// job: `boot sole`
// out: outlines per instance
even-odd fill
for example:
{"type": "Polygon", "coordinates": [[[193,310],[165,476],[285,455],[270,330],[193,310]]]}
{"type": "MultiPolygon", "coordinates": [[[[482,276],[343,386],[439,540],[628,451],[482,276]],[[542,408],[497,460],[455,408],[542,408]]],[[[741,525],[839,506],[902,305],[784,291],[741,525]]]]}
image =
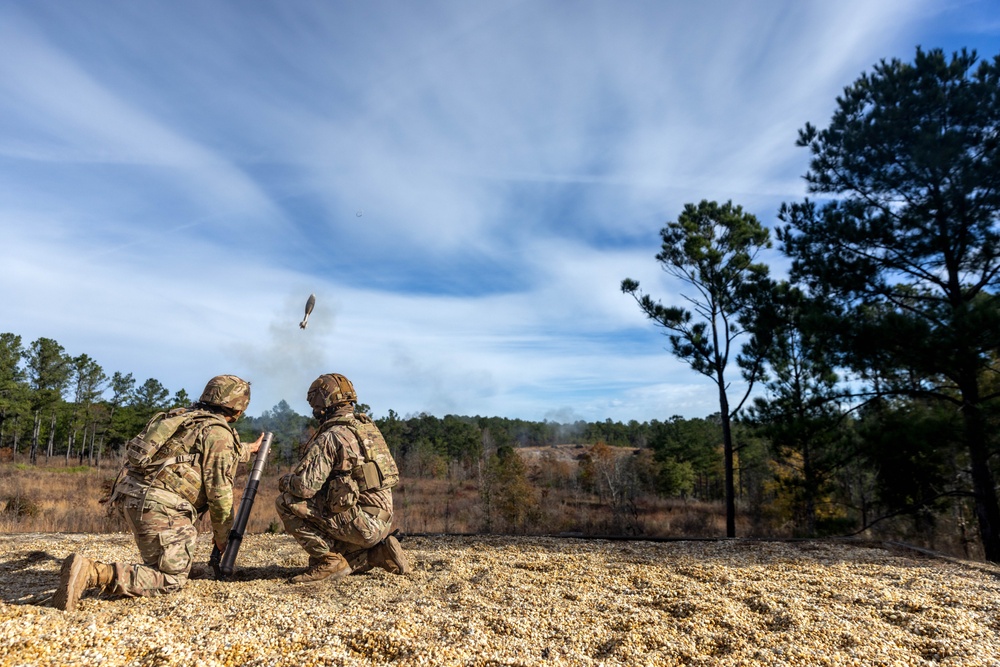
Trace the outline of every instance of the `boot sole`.
{"type": "Polygon", "coordinates": [[[60,584],[53,601],[53,606],[64,611],[75,611],[84,587],[79,585],[80,577],[86,575],[83,571],[85,567],[85,560],[77,554],[71,554],[63,563],[60,573],[60,584]]]}

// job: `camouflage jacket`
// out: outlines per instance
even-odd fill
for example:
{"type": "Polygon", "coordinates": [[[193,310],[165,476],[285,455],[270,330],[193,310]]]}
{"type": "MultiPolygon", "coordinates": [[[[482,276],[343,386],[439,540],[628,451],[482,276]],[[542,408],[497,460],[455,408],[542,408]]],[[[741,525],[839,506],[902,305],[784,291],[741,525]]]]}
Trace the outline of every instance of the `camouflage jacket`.
{"type": "MultiPolygon", "coordinates": [[[[392,511],[392,498],[391,489],[360,490],[352,474],[364,461],[357,438],[346,425],[325,425],[311,439],[302,458],[294,470],[281,478],[278,485],[281,491],[302,499],[309,499],[317,496],[324,515],[328,517],[351,510],[356,506],[365,506],[392,511]]],[[[353,408],[349,405],[336,411],[334,417],[353,414],[353,408]]]]}
{"type": "Polygon", "coordinates": [[[199,514],[208,511],[212,525],[214,540],[220,544],[225,544],[234,519],[233,484],[238,464],[249,459],[249,453],[243,446],[235,429],[219,416],[204,426],[187,451],[177,454],[195,454],[194,461],[167,466],[148,484],[135,475],[127,474],[119,483],[121,494],[136,497],[145,497],[156,502],[166,502],[172,496],[178,497],[190,503],[199,514]]]}

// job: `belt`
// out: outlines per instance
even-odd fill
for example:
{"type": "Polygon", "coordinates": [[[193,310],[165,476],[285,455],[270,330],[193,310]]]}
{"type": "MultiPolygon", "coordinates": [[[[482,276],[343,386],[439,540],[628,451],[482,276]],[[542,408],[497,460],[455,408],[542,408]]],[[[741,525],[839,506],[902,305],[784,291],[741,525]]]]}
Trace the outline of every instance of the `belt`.
{"type": "Polygon", "coordinates": [[[371,516],[383,522],[388,522],[392,516],[392,512],[379,508],[371,506],[360,506],[360,509],[371,516]]]}

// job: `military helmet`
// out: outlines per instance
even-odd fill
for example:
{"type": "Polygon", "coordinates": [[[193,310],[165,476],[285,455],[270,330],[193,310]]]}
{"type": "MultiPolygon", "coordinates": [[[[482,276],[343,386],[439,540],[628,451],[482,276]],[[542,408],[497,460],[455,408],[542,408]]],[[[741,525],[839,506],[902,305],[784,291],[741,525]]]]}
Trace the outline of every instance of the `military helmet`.
{"type": "Polygon", "coordinates": [[[357,403],[357,397],[356,392],[351,382],[343,375],[332,373],[321,375],[312,383],[307,393],[308,402],[314,411],[321,412],[328,407],[344,403],[357,403]]]}
{"type": "Polygon", "coordinates": [[[244,380],[234,375],[220,375],[209,380],[199,400],[202,403],[225,408],[238,412],[245,412],[250,400],[250,384],[244,380]]]}

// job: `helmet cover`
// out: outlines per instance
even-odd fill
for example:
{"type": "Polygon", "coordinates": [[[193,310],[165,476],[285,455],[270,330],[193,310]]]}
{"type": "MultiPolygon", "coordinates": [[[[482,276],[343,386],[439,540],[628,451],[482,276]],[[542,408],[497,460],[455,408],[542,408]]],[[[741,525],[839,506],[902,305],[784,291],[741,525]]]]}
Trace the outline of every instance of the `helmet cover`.
{"type": "Polygon", "coordinates": [[[245,412],[250,400],[250,383],[234,375],[220,375],[209,380],[199,400],[203,403],[225,408],[239,412],[245,412]]]}
{"type": "Polygon", "coordinates": [[[329,407],[345,403],[357,403],[357,397],[356,392],[351,382],[343,375],[331,373],[322,375],[312,383],[307,393],[307,400],[314,411],[322,412],[329,407]]]}

